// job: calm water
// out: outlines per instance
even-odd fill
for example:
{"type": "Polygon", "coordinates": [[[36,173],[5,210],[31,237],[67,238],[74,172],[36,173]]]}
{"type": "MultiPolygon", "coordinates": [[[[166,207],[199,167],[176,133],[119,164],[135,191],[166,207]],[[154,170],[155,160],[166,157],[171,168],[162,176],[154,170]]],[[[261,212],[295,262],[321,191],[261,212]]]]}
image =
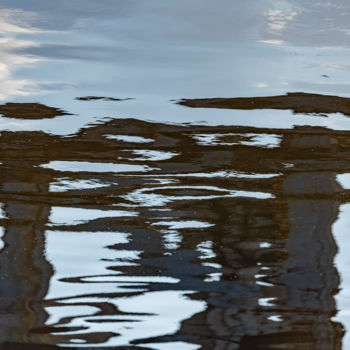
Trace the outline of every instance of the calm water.
{"type": "Polygon", "coordinates": [[[1,0],[0,11],[0,349],[129,349],[184,350],[287,349],[350,350],[350,107],[350,4],[346,1],[327,2],[292,0],[281,1],[169,0],[55,0],[1,0]]]}

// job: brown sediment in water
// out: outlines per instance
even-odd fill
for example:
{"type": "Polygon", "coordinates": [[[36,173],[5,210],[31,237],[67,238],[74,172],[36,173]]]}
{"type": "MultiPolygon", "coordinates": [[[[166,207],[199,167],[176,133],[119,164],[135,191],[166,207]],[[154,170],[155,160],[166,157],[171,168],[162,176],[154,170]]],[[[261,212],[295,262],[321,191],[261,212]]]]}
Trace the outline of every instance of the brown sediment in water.
{"type": "Polygon", "coordinates": [[[47,106],[39,103],[7,103],[0,106],[0,114],[7,118],[22,119],[30,119],[34,120],[41,119],[51,119],[60,116],[67,115],[71,115],[71,113],[66,112],[58,108],[52,107],[47,106]]]}
{"type": "Polygon", "coordinates": [[[350,116],[350,98],[336,96],[298,92],[290,92],[285,95],[276,96],[258,97],[219,98],[187,99],[183,99],[177,102],[180,105],[195,108],[208,108],[231,109],[245,110],[262,109],[292,110],[295,113],[315,114],[322,115],[332,113],[341,113],[347,116],[350,116]]]}

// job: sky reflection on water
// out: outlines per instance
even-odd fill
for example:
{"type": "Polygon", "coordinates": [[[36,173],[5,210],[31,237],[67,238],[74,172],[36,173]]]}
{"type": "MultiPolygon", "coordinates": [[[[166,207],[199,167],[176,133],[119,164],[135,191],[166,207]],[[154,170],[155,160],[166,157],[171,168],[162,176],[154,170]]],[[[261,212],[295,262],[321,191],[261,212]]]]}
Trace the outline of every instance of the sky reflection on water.
{"type": "Polygon", "coordinates": [[[4,40],[10,41],[4,47],[2,55],[5,63],[2,100],[31,101],[38,99],[43,103],[62,108],[76,114],[74,118],[63,117],[51,122],[17,122],[2,120],[7,129],[40,129],[61,133],[72,133],[88,123],[107,117],[137,117],[142,119],[177,122],[205,121],[211,123],[279,127],[291,127],[295,124],[324,125],[336,128],[349,128],[349,120],[331,117],[320,120],[305,116],[295,117],[286,113],[254,111],[249,112],[190,110],[171,105],[168,100],[178,98],[275,95],[291,91],[305,91],[349,96],[348,69],[347,61],[349,46],[348,25],[345,19],[350,5],[340,0],[335,4],[288,2],[256,1],[254,5],[223,0],[215,4],[210,1],[149,1],[145,3],[138,1],[106,1],[98,4],[91,0],[71,3],[65,0],[48,5],[43,1],[3,1],[2,15],[4,19],[3,32],[4,40]],[[129,101],[75,101],[74,97],[90,95],[137,98],[129,101]]]}

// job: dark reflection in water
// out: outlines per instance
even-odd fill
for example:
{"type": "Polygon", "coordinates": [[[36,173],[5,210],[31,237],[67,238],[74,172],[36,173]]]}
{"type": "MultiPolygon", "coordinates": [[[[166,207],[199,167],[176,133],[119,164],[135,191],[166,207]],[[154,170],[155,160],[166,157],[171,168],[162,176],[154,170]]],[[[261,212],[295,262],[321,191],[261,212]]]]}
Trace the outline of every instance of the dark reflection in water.
{"type": "Polygon", "coordinates": [[[74,99],[81,101],[93,101],[97,100],[110,101],[124,101],[133,99],[131,98],[119,98],[109,97],[91,96],[84,96],[82,97],[77,97],[74,99]]]}
{"type": "MultiPolygon", "coordinates": [[[[348,193],[336,180],[336,175],[350,171],[348,132],[305,126],[289,130],[223,126],[170,125],[130,119],[115,119],[80,130],[76,135],[66,138],[38,132],[2,132],[0,139],[0,200],[3,204],[0,225],[4,228],[3,245],[0,255],[1,340],[7,350],[33,344],[96,348],[101,347],[147,349],[341,349],[343,326],[331,319],[337,312],[334,298],[339,286],[339,278],[333,262],[337,248],[332,235],[332,226],[337,218],[339,205],[348,201],[348,193]]],[[[320,110],[317,102],[314,113],[330,112],[320,110]]]]}
{"type": "Polygon", "coordinates": [[[320,114],[324,116],[330,113],[341,113],[348,116],[350,115],[350,99],[342,97],[308,93],[294,92],[286,95],[278,96],[259,97],[225,98],[193,99],[183,99],[177,103],[188,107],[201,108],[213,108],[236,109],[246,110],[257,109],[272,109],[291,110],[295,113],[320,114]]]}
{"type": "Polygon", "coordinates": [[[70,115],[70,114],[60,109],[46,106],[42,104],[36,103],[7,103],[3,105],[0,105],[0,114],[6,118],[25,119],[33,120],[38,119],[54,118],[57,116],[70,115]]]}

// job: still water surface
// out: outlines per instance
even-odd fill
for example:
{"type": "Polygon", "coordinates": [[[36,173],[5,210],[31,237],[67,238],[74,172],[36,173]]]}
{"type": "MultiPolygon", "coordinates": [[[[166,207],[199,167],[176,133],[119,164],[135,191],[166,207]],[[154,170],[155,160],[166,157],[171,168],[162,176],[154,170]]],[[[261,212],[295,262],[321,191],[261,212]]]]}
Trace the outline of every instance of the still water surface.
{"type": "Polygon", "coordinates": [[[257,0],[253,2],[194,0],[163,1],[79,0],[3,0],[0,5],[0,232],[0,349],[54,349],[58,347],[101,349],[214,350],[253,349],[350,349],[350,286],[348,229],[350,225],[350,67],[348,60],[350,49],[350,4],[342,0],[333,2],[257,0]]]}

